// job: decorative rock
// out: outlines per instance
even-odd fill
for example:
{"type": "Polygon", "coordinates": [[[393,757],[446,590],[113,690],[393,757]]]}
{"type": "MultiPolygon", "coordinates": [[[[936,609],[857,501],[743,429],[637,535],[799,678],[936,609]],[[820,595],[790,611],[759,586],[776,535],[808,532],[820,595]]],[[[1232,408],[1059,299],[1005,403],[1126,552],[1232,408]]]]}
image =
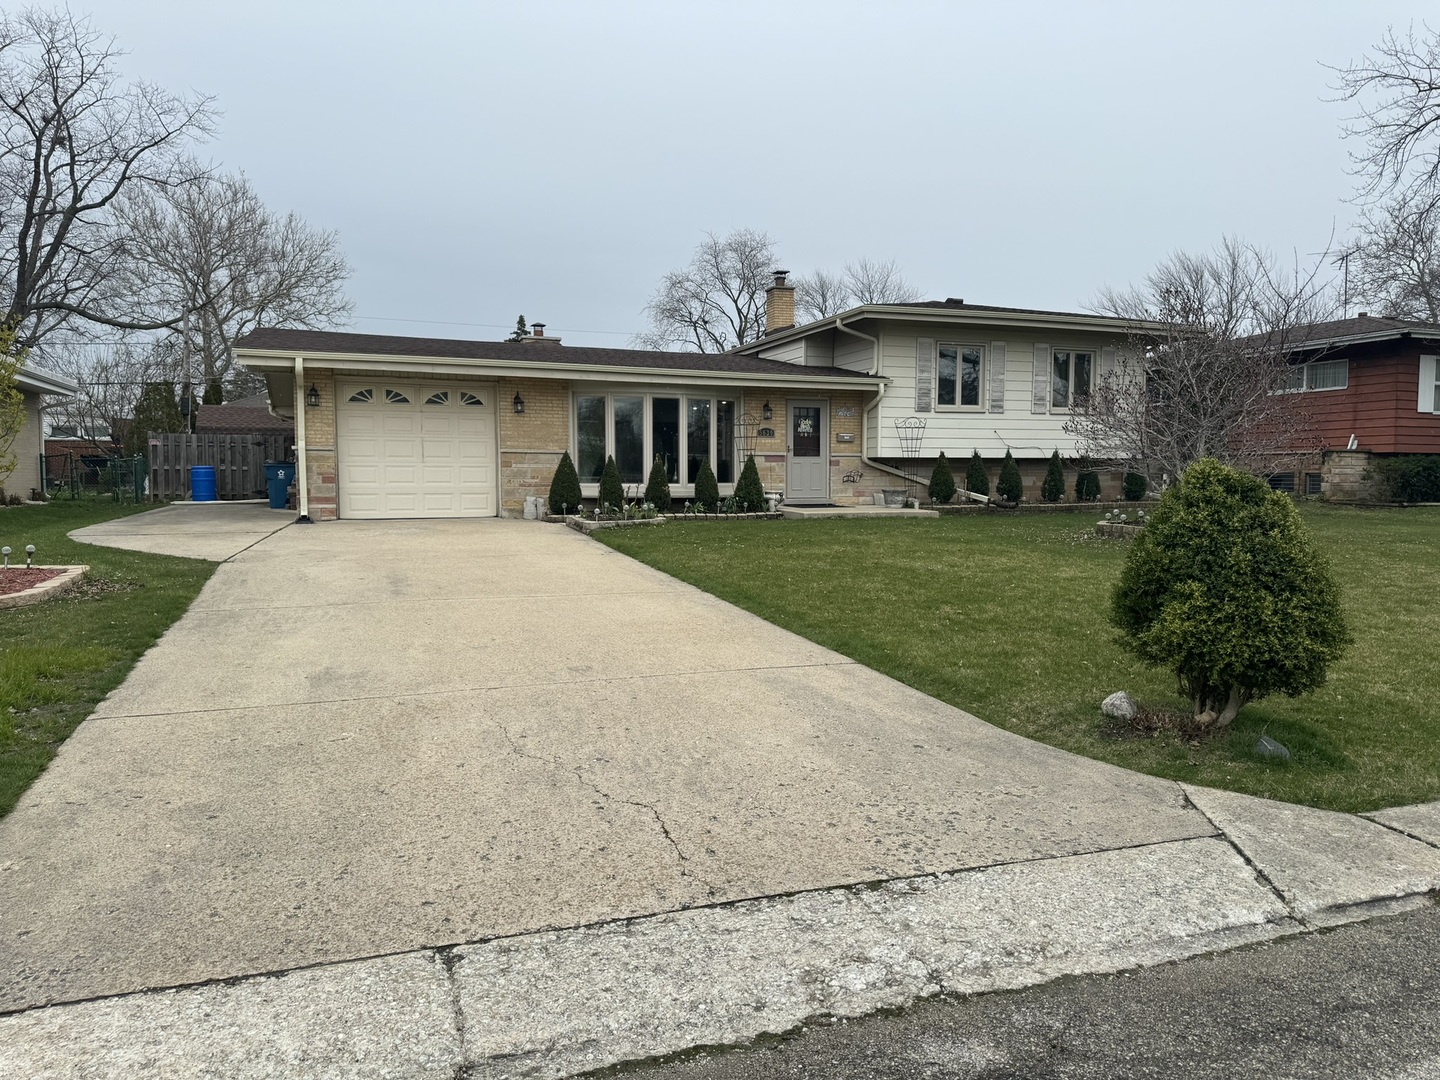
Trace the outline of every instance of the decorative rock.
{"type": "Polygon", "coordinates": [[[1282,761],[1289,761],[1292,757],[1291,752],[1282,744],[1262,734],[1255,746],[1254,750],[1255,754],[1265,760],[1282,761]]]}
{"type": "Polygon", "coordinates": [[[1101,710],[1104,715],[1118,720],[1127,721],[1133,720],[1139,711],[1135,702],[1128,693],[1122,690],[1114,693],[1105,698],[1101,705],[1101,710]]]}

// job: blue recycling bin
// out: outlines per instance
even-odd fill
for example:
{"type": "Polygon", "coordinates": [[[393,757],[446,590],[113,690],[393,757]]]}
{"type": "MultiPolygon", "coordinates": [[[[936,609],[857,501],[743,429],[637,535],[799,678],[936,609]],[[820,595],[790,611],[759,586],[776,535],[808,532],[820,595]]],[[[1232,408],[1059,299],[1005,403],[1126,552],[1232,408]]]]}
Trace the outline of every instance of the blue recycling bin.
{"type": "Polygon", "coordinates": [[[264,466],[269,500],[269,507],[273,509],[285,509],[288,505],[288,489],[296,474],[296,465],[291,462],[266,462],[264,466]]]}
{"type": "Polygon", "coordinates": [[[217,501],[217,491],[216,472],[213,466],[198,466],[190,466],[191,494],[191,500],[197,502],[217,501]]]}

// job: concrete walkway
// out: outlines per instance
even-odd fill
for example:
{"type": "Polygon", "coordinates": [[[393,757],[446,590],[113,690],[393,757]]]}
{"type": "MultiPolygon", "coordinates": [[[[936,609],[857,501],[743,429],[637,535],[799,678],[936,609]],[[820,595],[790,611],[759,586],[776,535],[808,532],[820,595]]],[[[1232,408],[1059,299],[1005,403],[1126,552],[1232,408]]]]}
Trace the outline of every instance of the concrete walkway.
{"type": "Polygon", "coordinates": [[[1069,755],[998,730],[557,526],[511,521],[334,523],[283,529],[221,565],[195,604],[78,731],[0,829],[0,1012],[0,1074],[126,1076],[163,1061],[172,1075],[417,1075],[551,1076],[787,1028],[820,1011],[851,1015],[938,991],[991,989],[1169,959],[1415,904],[1440,882],[1440,807],[1398,810],[1376,822],[1182,786],[1069,755]]]}

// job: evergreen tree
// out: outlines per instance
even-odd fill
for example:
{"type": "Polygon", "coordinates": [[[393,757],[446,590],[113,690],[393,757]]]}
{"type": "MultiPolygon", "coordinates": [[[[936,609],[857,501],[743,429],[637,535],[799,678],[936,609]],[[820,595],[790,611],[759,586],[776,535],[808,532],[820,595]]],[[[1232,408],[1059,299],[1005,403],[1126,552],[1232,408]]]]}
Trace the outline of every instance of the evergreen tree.
{"type": "Polygon", "coordinates": [[[567,449],[563,454],[552,479],[548,496],[548,506],[551,514],[557,514],[578,512],[581,507],[583,499],[578,474],[567,449]]]}
{"type": "Polygon", "coordinates": [[[734,491],[733,497],[742,510],[750,512],[764,511],[767,506],[762,485],[753,454],[748,456],[734,491]]]}
{"type": "Polygon", "coordinates": [[[928,488],[928,493],[932,503],[949,503],[956,493],[956,487],[952,471],[945,453],[941,451],[933,471],[928,488]]]}
{"type": "Polygon", "coordinates": [[[990,485],[983,459],[977,450],[973,451],[967,470],[966,483],[967,490],[980,495],[986,496],[990,495],[990,485]]]}
{"type": "Polygon", "coordinates": [[[1076,502],[1089,502],[1098,501],[1100,494],[1100,483],[1098,475],[1094,470],[1092,462],[1088,458],[1082,456],[1077,463],[1077,472],[1075,488],[1076,502]]]}
{"type": "Polygon", "coordinates": [[[1129,471],[1124,474],[1122,485],[1124,499],[1131,501],[1137,501],[1144,498],[1148,487],[1147,479],[1143,474],[1133,471],[1129,471]]]}
{"type": "Polygon", "coordinates": [[[1201,725],[1226,728],[1244,705],[1275,692],[1295,697],[1324,684],[1328,667],[1349,643],[1337,586],[1324,556],[1312,545],[1293,502],[1256,477],[1205,458],[1193,463],[1166,493],[1133,544],[1112,597],[1111,622],[1119,629],[1121,644],[1147,664],[1171,668],[1201,725]]]}
{"type": "Polygon", "coordinates": [[[515,330],[513,331],[508,340],[517,342],[523,340],[529,333],[525,317],[522,315],[518,316],[515,330]]]}
{"type": "Polygon", "coordinates": [[[1019,503],[1023,496],[1023,481],[1018,466],[1014,460],[1011,452],[1007,451],[1001,467],[997,488],[997,494],[1001,500],[1013,503],[1019,503]]]}
{"type": "Polygon", "coordinates": [[[201,403],[208,406],[213,405],[220,405],[224,403],[222,384],[219,380],[212,380],[207,383],[201,403]]]}
{"type": "Polygon", "coordinates": [[[657,454],[652,465],[645,490],[645,501],[653,505],[658,513],[667,513],[671,510],[672,499],[666,467],[661,456],[657,454]]]}
{"type": "Polygon", "coordinates": [[[601,513],[620,513],[625,505],[625,496],[623,484],[614,458],[612,454],[606,458],[600,481],[599,498],[601,513]]]}
{"type": "Polygon", "coordinates": [[[704,459],[695,482],[695,508],[699,511],[715,511],[718,507],[720,499],[717,481],[708,461],[704,459]]]}
{"type": "Polygon", "coordinates": [[[1053,503],[1061,500],[1064,494],[1065,486],[1063,467],[1057,450],[1052,453],[1041,488],[1041,496],[1044,501],[1053,503]]]}
{"type": "Polygon", "coordinates": [[[126,442],[126,450],[131,455],[145,455],[148,449],[148,436],[149,432],[168,433],[186,432],[189,428],[179,408],[174,382],[146,383],[139,395],[126,442]]]}

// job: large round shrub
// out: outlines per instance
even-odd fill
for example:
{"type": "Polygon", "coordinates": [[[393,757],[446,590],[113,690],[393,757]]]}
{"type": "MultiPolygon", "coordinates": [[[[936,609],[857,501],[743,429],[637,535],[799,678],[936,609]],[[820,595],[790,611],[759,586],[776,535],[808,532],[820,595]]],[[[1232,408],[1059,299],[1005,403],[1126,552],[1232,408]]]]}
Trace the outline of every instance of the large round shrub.
{"type": "Polygon", "coordinates": [[[1328,665],[1340,656],[1349,640],[1329,564],[1310,542],[1292,501],[1260,480],[1207,458],[1193,463],[1160,502],[1133,545],[1112,598],[1111,621],[1119,628],[1122,644],[1147,663],[1173,669],[1201,724],[1226,727],[1245,704],[1277,692],[1295,697],[1324,684],[1328,665]]]}
{"type": "Polygon", "coordinates": [[[549,513],[556,514],[576,512],[581,508],[582,496],[579,477],[568,451],[563,452],[552,481],[548,496],[549,513]]]}
{"type": "Polygon", "coordinates": [[[934,467],[928,487],[928,494],[932,502],[942,504],[949,503],[956,493],[956,487],[952,470],[945,453],[941,451],[934,467]]]}

